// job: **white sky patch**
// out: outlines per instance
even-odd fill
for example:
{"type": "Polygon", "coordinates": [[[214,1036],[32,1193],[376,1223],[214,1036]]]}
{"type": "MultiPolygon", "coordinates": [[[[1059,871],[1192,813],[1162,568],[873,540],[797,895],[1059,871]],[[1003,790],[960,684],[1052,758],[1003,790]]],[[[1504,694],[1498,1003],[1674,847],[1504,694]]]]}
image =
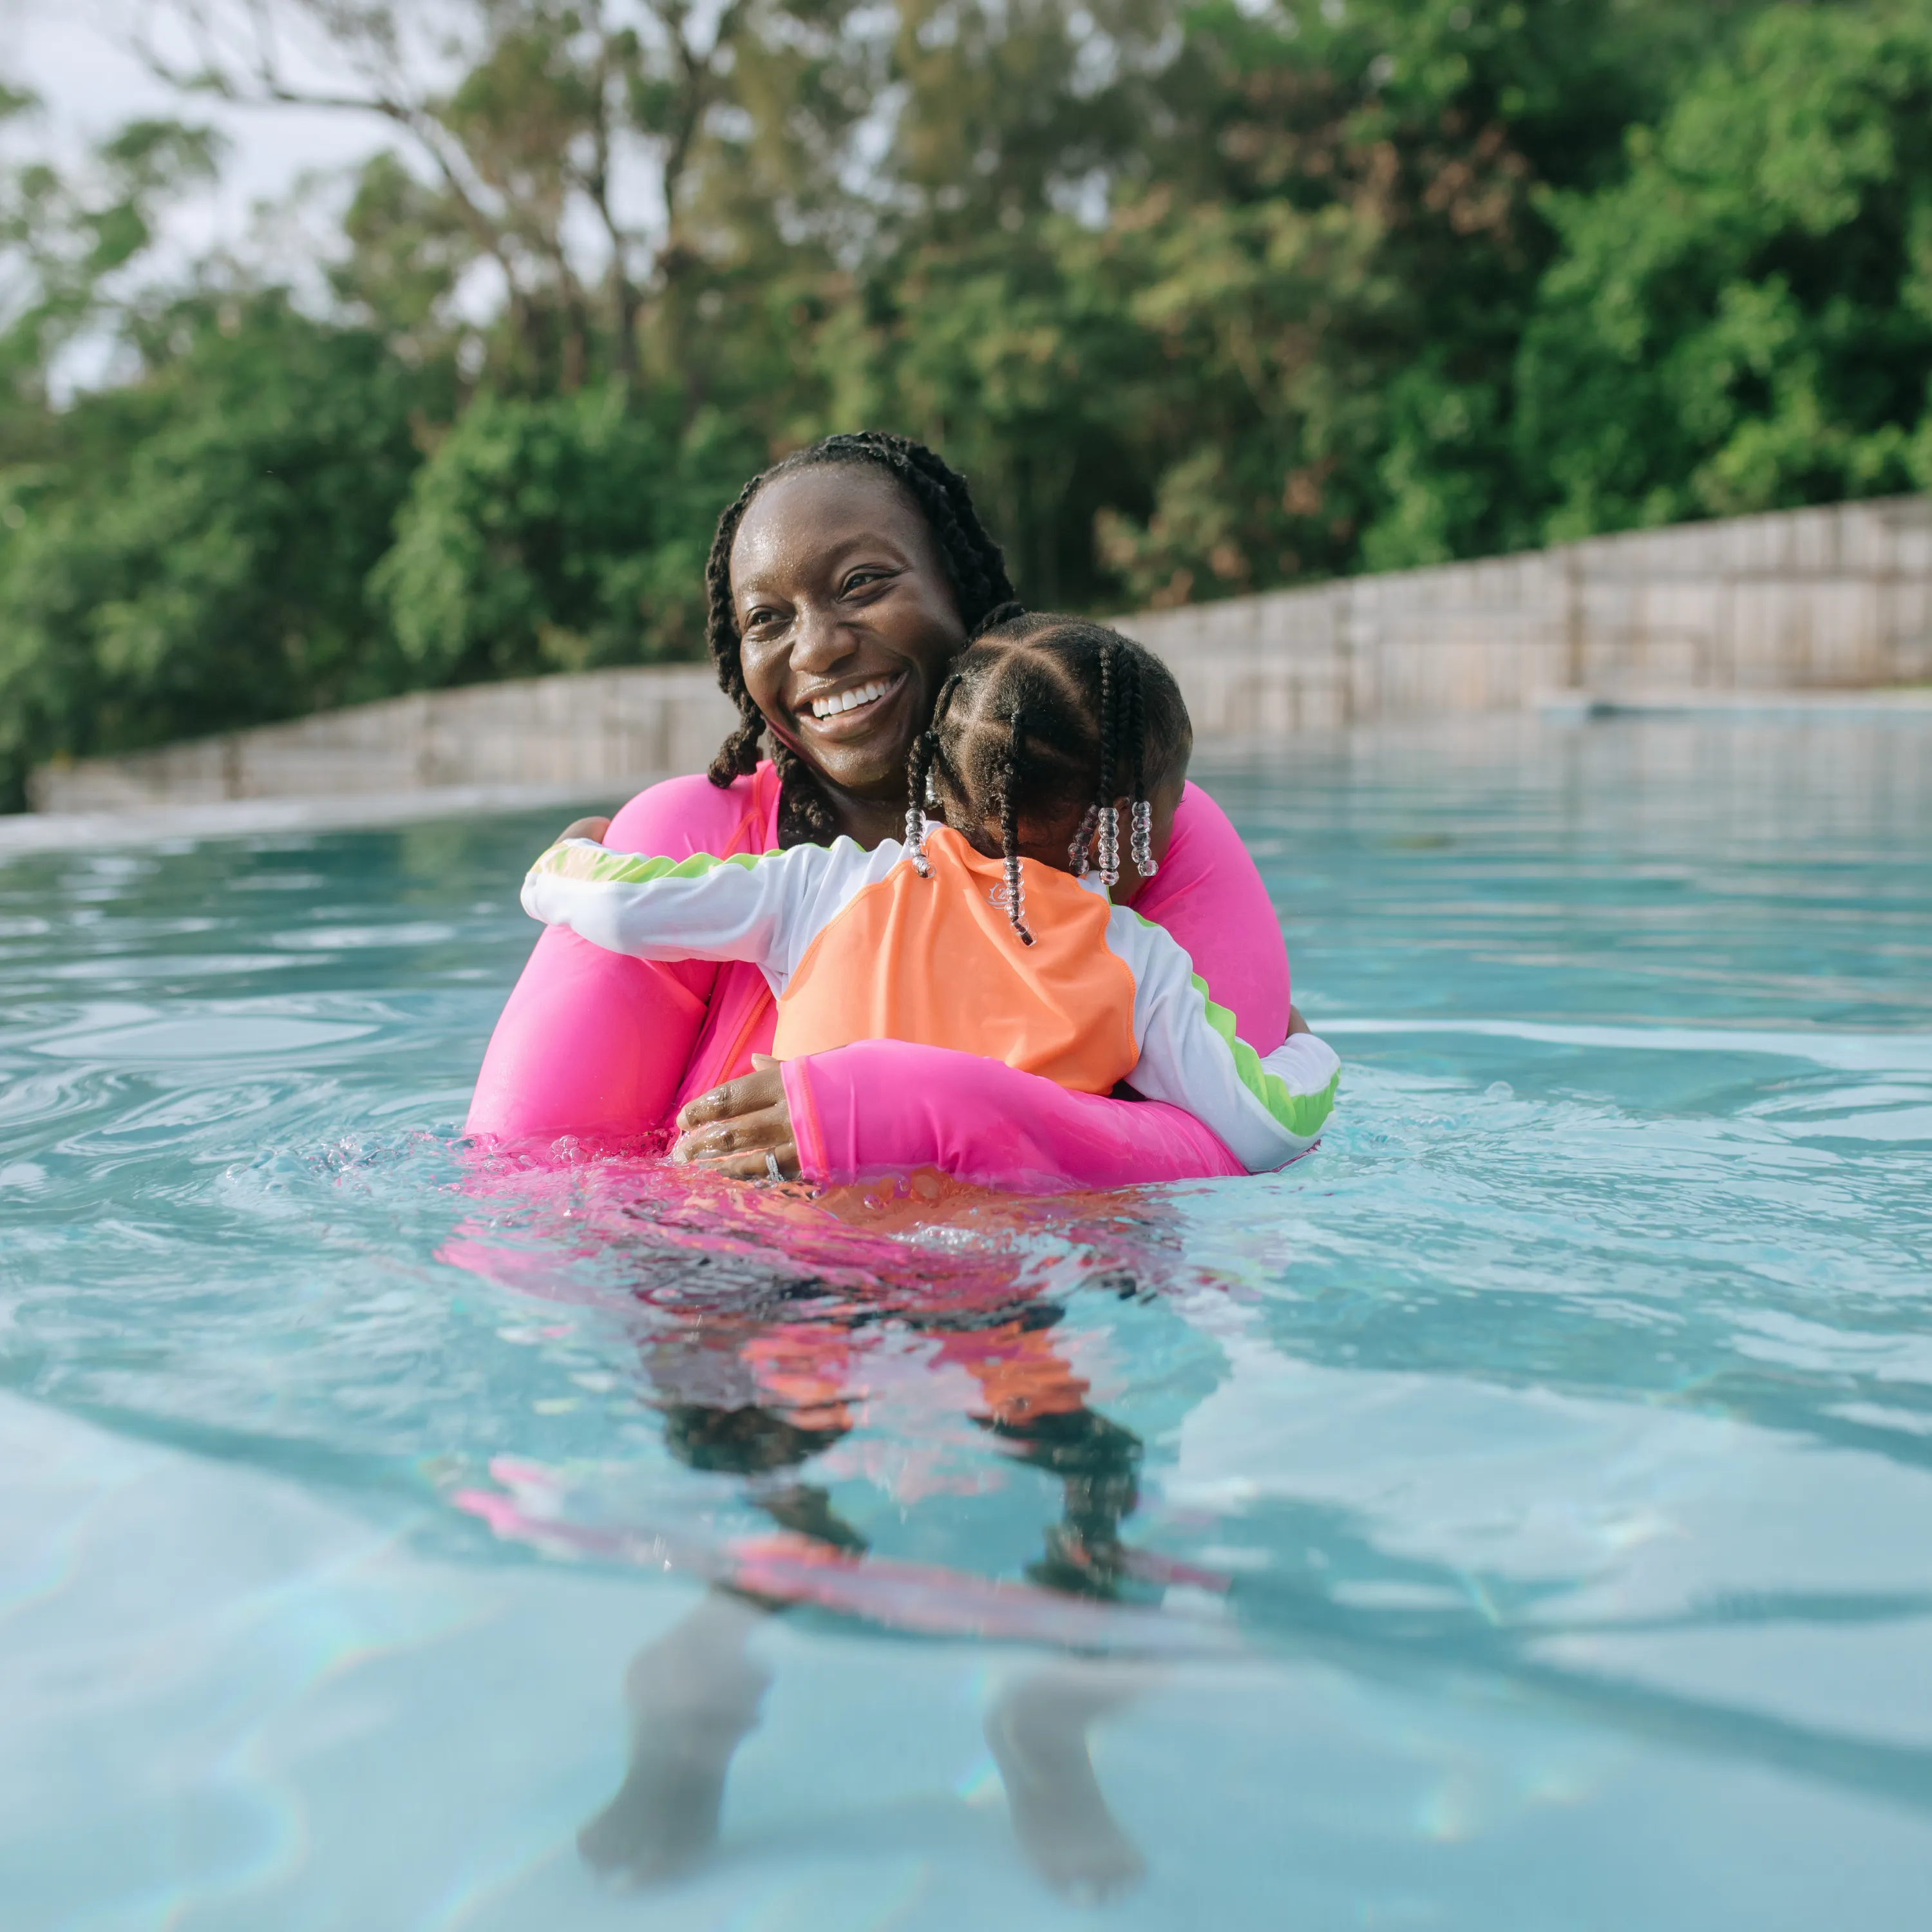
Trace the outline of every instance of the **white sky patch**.
{"type": "MultiPolygon", "coordinates": [[[[186,37],[166,31],[165,11],[137,0],[0,0],[0,79],[38,95],[42,111],[6,131],[6,152],[15,160],[30,154],[83,175],[90,149],[133,119],[160,117],[215,129],[223,143],[218,180],[170,200],[158,212],[158,242],[129,272],[142,284],[183,283],[196,266],[227,259],[245,266],[248,280],[286,284],[312,310],[332,305],[322,268],[343,250],[340,226],[359,165],[383,148],[394,149],[420,178],[429,174],[419,144],[382,115],[350,110],[280,104],[249,107],[172,87],[148,70],[135,48],[140,25],[157,26],[161,52],[184,70],[199,64],[186,37]]],[[[310,34],[278,31],[274,48],[280,81],[295,91],[357,94],[368,87],[351,56],[310,34]]],[[[620,209],[649,231],[662,228],[662,186],[652,160],[620,147],[614,172],[620,209]]],[[[68,344],[50,374],[56,398],[113,380],[118,371],[112,343],[103,334],[68,344]]],[[[487,260],[472,265],[454,294],[454,313],[481,327],[501,304],[501,272],[487,260]]],[[[608,243],[587,205],[571,209],[564,238],[581,276],[594,284],[607,260],[608,243]]],[[[424,37],[405,50],[405,65],[418,87],[436,66],[440,50],[431,7],[426,5],[410,22],[424,37]]],[[[273,16],[280,27],[299,22],[291,10],[273,16]]],[[[231,54],[247,44],[230,38],[231,54]]]]}
{"type": "MultiPolygon", "coordinates": [[[[187,197],[168,214],[155,264],[164,275],[218,250],[255,256],[258,206],[284,201],[308,176],[349,171],[382,147],[398,145],[393,130],[380,118],[330,110],[236,108],[208,97],[183,95],[147,73],[130,46],[128,9],[97,0],[0,0],[0,76],[39,94],[45,111],[28,134],[35,149],[68,166],[80,162],[88,148],[134,118],[165,118],[215,128],[226,144],[220,182],[187,197]]],[[[292,49],[290,68],[296,80],[315,79],[292,49]]]]}

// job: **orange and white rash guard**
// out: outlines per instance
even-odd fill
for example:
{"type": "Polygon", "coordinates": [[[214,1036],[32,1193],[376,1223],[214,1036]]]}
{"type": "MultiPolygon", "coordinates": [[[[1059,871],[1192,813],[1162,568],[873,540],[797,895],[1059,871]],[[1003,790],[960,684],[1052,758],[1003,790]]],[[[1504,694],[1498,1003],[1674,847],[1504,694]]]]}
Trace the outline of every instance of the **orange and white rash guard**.
{"type": "Polygon", "coordinates": [[[1212,1002],[1188,955],[1165,930],[1112,903],[1104,884],[1022,860],[1024,907],[1036,944],[1024,946],[1007,917],[1004,862],[977,853],[957,831],[934,825],[927,832],[930,878],[920,876],[902,843],[889,840],[869,852],[848,838],[764,854],[669,860],[617,854],[588,840],[566,841],[544,854],[526,877],[521,903],[534,918],[568,927],[604,949],[648,959],[738,959],[758,965],[777,998],[774,1054],[782,1060],[879,1038],[981,1054],[1080,1090],[1105,1094],[1124,1078],[1142,1096],[1180,1106],[1212,1130],[1252,1173],[1274,1170],[1307,1149],[1329,1116],[1340,1077],[1337,1056],[1314,1035],[1296,1034],[1264,1059],[1235,1035],[1232,1015],[1212,1002]]]}

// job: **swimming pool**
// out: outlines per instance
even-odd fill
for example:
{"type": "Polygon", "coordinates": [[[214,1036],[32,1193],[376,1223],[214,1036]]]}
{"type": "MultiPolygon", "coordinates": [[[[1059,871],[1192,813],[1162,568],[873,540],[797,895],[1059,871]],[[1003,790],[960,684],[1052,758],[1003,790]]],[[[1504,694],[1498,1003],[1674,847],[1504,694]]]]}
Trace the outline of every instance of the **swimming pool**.
{"type": "Polygon", "coordinates": [[[1032,1205],[694,1192],[622,1162],[542,1169],[470,1157],[455,1136],[483,1039],[531,938],[514,884],[560,814],[26,854],[0,866],[0,1891],[9,1928],[935,1928],[1052,1925],[1077,1916],[1022,1856],[988,1747],[1088,1714],[1108,1828],[1071,1759],[1021,1754],[1035,1855],[1112,1861],[1122,1927],[1898,1928],[1923,1924],[1932,1822],[1932,734],[1920,724],[1658,721],[1483,725],[1313,740],[1202,773],[1249,836],[1287,922],[1298,1000],[1345,1057],[1339,1116],[1318,1152],[1280,1177],[1032,1205]],[[764,1712],[732,1768],[717,1853],[674,1884],[639,1895],[598,1883],[575,1840],[588,1820],[623,1838],[627,1671],[727,1576],[804,1605],[754,1622],[764,1712]],[[1079,1430],[1028,1433],[993,1416],[992,1388],[1084,1387],[1079,1430]],[[1128,1504],[1115,1560],[1083,1576],[1066,1524],[1128,1504]],[[764,1420],[722,1449],[703,1418],[754,1408],[764,1420]]]}

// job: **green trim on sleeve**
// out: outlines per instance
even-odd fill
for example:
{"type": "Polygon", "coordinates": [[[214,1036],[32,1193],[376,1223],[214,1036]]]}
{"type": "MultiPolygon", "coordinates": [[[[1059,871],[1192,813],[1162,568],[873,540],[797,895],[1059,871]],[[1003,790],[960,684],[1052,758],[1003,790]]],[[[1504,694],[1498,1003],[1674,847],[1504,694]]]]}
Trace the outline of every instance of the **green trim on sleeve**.
{"type": "MultiPolygon", "coordinates": [[[[1230,1048],[1240,1084],[1287,1132],[1302,1140],[1311,1140],[1329,1118],[1339,1088],[1340,1067],[1323,1088],[1314,1093],[1297,1093],[1281,1076],[1266,1070],[1256,1050],[1238,1036],[1234,1015],[1213,1001],[1205,982],[1198,974],[1190,974],[1192,986],[1202,1001],[1208,1025],[1230,1048]]],[[[1172,941],[1172,935],[1130,908],[1124,908],[1142,926],[1155,928],[1172,941]]]]}
{"type": "Polygon", "coordinates": [[[1191,982],[1203,1004],[1208,1025],[1230,1048],[1241,1083],[1286,1131],[1300,1139],[1312,1139],[1329,1118],[1339,1087],[1340,1066],[1324,1088],[1314,1093],[1297,1093],[1278,1075],[1265,1070],[1256,1051],[1237,1035],[1234,1014],[1213,1001],[1204,980],[1195,974],[1191,982]]]}
{"type": "Polygon", "coordinates": [[[600,884],[642,884],[667,878],[686,879],[700,877],[723,865],[734,865],[750,871],[768,858],[782,855],[740,854],[722,857],[700,853],[682,860],[613,852],[573,842],[556,844],[540,856],[530,868],[532,874],[542,873],[582,882],[600,884]]]}

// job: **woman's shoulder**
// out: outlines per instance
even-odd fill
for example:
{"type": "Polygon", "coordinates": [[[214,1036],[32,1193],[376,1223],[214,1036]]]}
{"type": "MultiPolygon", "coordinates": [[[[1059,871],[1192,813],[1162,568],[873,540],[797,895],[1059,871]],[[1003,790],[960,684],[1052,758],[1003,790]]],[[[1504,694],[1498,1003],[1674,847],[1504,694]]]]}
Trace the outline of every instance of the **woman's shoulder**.
{"type": "MultiPolygon", "coordinates": [[[[1142,896],[1160,904],[1174,895],[1219,877],[1221,880],[1258,878],[1244,840],[1224,811],[1209,794],[1189,780],[1176,809],[1170,846],[1158,874],[1142,896]]],[[[1162,915],[1136,900],[1136,909],[1158,921],[1162,915]]]]}
{"type": "Polygon", "coordinates": [[[1214,798],[1193,781],[1185,781],[1181,798],[1175,812],[1175,838],[1204,843],[1226,840],[1242,846],[1240,838],[1228,816],[1214,798]]]}
{"type": "Polygon", "coordinates": [[[719,788],[704,774],[681,776],[659,782],[635,795],[614,814],[604,842],[612,849],[681,859],[700,852],[723,855],[734,851],[768,850],[775,842],[778,788],[775,770],[769,761],[762,761],[754,772],[719,788]]]}
{"type": "Polygon", "coordinates": [[[1238,831],[1215,800],[1190,782],[1176,811],[1173,837],[1158,872],[1133,902],[1133,910],[1166,929],[1188,952],[1216,1002],[1234,1012],[1240,1036],[1259,1052],[1270,1052],[1286,1037],[1289,1013],[1290,978],[1283,931],[1264,883],[1238,831]]]}

